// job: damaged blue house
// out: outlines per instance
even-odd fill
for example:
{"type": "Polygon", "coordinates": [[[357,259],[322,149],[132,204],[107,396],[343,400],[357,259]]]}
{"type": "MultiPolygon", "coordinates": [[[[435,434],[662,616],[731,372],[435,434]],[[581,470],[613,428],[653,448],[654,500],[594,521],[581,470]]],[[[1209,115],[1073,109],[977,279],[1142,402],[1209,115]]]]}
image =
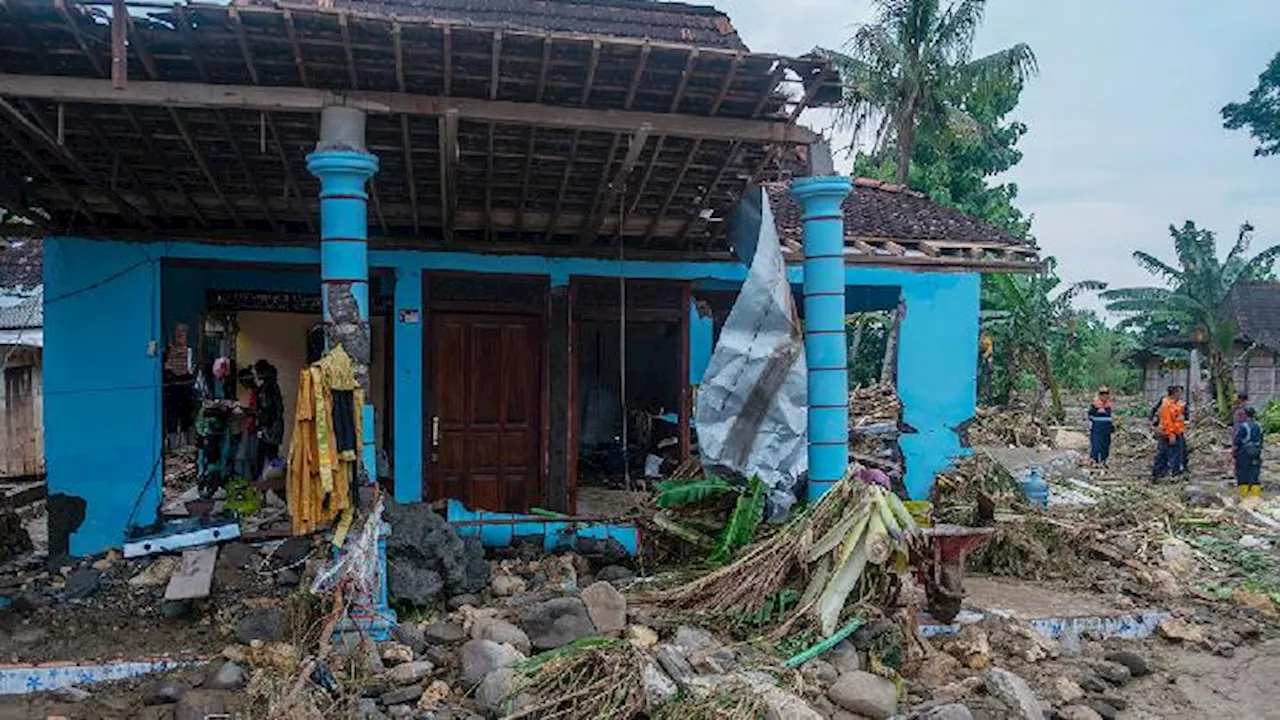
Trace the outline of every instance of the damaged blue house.
{"type": "Polygon", "coordinates": [[[116,18],[107,4],[9,0],[0,16],[0,203],[44,234],[44,405],[52,543],[76,555],[120,545],[127,532],[158,520],[169,467],[190,436],[191,397],[221,357],[240,369],[265,359],[277,369],[291,429],[298,375],[325,344],[341,338],[364,373],[362,464],[401,503],[453,498],[485,510],[581,512],[582,490],[642,467],[648,454],[675,464],[697,449],[692,406],[719,326],[747,272],[727,243],[727,221],[750,186],[766,189],[804,319],[810,379],[810,469],[815,487],[838,480],[848,458],[846,313],[900,307],[896,380],[910,432],[900,439],[910,495],[926,496],[935,475],[964,451],[957,429],[974,414],[980,273],[1034,269],[1036,248],[899,186],[814,174],[808,151],[821,137],[796,122],[803,110],[839,100],[836,71],[821,57],[790,58],[748,50],[725,15],[710,7],[632,0],[560,0],[517,10],[497,0],[358,0],[192,3],[163,8],[145,2],[116,18]]]}

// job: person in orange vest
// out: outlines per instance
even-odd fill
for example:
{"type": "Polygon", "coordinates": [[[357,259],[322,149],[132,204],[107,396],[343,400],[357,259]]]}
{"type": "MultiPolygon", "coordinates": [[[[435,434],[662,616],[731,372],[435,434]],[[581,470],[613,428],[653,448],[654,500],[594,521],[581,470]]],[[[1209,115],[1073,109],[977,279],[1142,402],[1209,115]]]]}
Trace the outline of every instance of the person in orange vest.
{"type": "Polygon", "coordinates": [[[1152,473],[1153,482],[1158,482],[1167,474],[1175,476],[1182,474],[1185,469],[1186,449],[1187,405],[1181,398],[1181,388],[1177,386],[1168,386],[1166,397],[1155,408],[1153,421],[1158,446],[1152,473]]]}
{"type": "Polygon", "coordinates": [[[1097,397],[1090,406],[1087,412],[1087,416],[1090,422],[1090,460],[1096,466],[1106,467],[1109,460],[1112,435],[1114,428],[1114,406],[1112,401],[1109,387],[1104,386],[1099,389],[1097,397]]]}

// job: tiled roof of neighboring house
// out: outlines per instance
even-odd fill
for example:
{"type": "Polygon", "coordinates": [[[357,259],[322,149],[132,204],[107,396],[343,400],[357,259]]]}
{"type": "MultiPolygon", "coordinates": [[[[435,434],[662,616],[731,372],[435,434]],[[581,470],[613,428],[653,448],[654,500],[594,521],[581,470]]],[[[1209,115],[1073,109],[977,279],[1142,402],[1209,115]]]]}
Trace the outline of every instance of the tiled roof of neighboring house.
{"type": "Polygon", "coordinates": [[[1280,282],[1258,282],[1238,285],[1229,297],[1227,311],[1236,325],[1238,339],[1242,342],[1257,343],[1271,349],[1280,351],[1280,282]]]}
{"type": "Polygon", "coordinates": [[[650,39],[704,47],[737,50],[747,50],[727,16],[714,7],[647,0],[310,0],[235,0],[239,5],[306,6],[361,11],[408,18],[427,18],[443,22],[548,32],[650,39]]]}
{"type": "MultiPolygon", "coordinates": [[[[975,258],[997,256],[1011,261],[1037,263],[1037,250],[1033,244],[1005,230],[935,202],[924,194],[905,187],[867,178],[853,178],[854,190],[844,203],[846,245],[865,254],[902,255],[914,252],[943,259],[949,256],[975,258]]],[[[803,227],[801,205],[790,195],[788,182],[766,184],[782,243],[794,247],[802,243],[803,227]]]]}
{"type": "Polygon", "coordinates": [[[7,307],[0,307],[0,330],[42,329],[43,321],[43,293],[38,293],[15,305],[7,307]]]}
{"type": "Polygon", "coordinates": [[[14,238],[6,241],[0,238],[0,293],[23,293],[28,292],[42,285],[42,240],[35,238],[14,238]]]}

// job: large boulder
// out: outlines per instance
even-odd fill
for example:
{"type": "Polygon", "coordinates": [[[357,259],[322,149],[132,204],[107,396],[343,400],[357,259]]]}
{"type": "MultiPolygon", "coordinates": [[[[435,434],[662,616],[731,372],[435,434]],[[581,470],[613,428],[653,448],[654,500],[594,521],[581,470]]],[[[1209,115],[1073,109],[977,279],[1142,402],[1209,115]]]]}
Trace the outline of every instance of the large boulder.
{"type": "Polygon", "coordinates": [[[461,667],[460,678],[464,687],[468,689],[477,685],[490,673],[500,668],[508,667],[524,659],[524,655],[510,646],[481,639],[475,639],[464,643],[460,652],[460,661],[461,667]]]}
{"type": "Polygon", "coordinates": [[[897,691],[893,682],[882,677],[866,672],[856,671],[842,674],[827,692],[828,698],[838,706],[850,712],[878,720],[891,717],[897,710],[897,691]]]}
{"type": "Polygon", "coordinates": [[[392,598],[422,605],[428,604],[444,593],[451,595],[480,592],[489,582],[489,566],[484,557],[483,549],[477,538],[462,539],[453,527],[425,504],[393,505],[387,509],[386,518],[392,529],[387,542],[387,552],[389,592],[392,598]]]}
{"type": "Polygon", "coordinates": [[[527,634],[517,626],[503,620],[495,618],[490,618],[482,621],[477,621],[472,630],[472,637],[491,641],[500,644],[506,644],[525,654],[529,654],[533,646],[527,634]]]}
{"type": "Polygon", "coordinates": [[[998,667],[991,667],[985,675],[985,685],[988,693],[1005,704],[1010,710],[1009,717],[1018,720],[1043,720],[1043,710],[1040,702],[1025,680],[1013,673],[998,667]]]}
{"type": "Polygon", "coordinates": [[[580,596],[596,629],[601,635],[619,636],[626,629],[626,599],[613,585],[606,581],[598,581],[582,590],[580,596]]]}
{"type": "Polygon", "coordinates": [[[256,640],[267,642],[281,641],[285,639],[287,628],[286,615],[284,609],[280,607],[269,607],[253,611],[241,618],[237,624],[235,632],[237,640],[241,643],[247,645],[256,640]]]}
{"type": "Polygon", "coordinates": [[[528,636],[534,649],[540,651],[559,648],[580,638],[596,634],[596,629],[582,600],[576,597],[563,597],[549,600],[526,608],[520,615],[520,626],[528,636]]]}

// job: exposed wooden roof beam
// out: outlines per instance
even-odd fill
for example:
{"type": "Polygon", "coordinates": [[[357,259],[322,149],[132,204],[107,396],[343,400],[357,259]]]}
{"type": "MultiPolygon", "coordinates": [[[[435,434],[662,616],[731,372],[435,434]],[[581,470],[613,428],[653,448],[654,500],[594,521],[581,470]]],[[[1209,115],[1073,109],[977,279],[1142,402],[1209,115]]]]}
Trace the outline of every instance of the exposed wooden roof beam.
{"type": "Polygon", "coordinates": [[[310,86],[306,70],[306,62],[303,56],[294,21],[291,11],[287,9],[283,9],[282,14],[285,23],[287,36],[291,47],[295,65],[299,76],[300,84],[304,87],[310,86]]]}
{"type": "Polygon", "coordinates": [[[587,106],[594,83],[599,61],[601,46],[600,40],[593,40],[591,52],[581,98],[580,105],[587,106]]]}
{"type": "Polygon", "coordinates": [[[559,185],[555,207],[546,231],[543,241],[548,242],[558,229],[557,223],[560,217],[566,192],[572,172],[573,165],[576,159],[581,133],[576,131],[574,134],[559,185]]]}
{"type": "Polygon", "coordinates": [[[486,240],[492,241],[493,234],[492,219],[493,180],[494,164],[493,160],[495,136],[495,129],[493,124],[488,125],[488,151],[486,155],[487,163],[485,177],[485,234],[486,240]]]}
{"type": "MultiPolygon", "coordinates": [[[[518,233],[522,235],[525,230],[525,211],[529,193],[531,172],[537,140],[538,131],[537,127],[531,127],[529,135],[521,185],[521,194],[518,209],[518,233]]],[[[543,37],[541,64],[537,84],[535,90],[535,102],[541,103],[544,96],[547,78],[551,64],[552,46],[552,39],[548,37],[543,37]]]]}
{"type": "MultiPolygon", "coordinates": [[[[605,218],[620,196],[624,197],[627,181],[647,142],[651,129],[643,125],[629,140],[628,150],[616,175],[609,182],[603,202],[597,197],[594,205],[595,209],[589,225],[585,227],[579,238],[579,245],[589,245],[593,243],[600,231],[605,218]]],[[[612,163],[613,152],[611,150],[610,163],[606,165],[606,173],[612,163]]],[[[619,223],[623,222],[621,218],[623,208],[619,208],[619,223]]]]}
{"type": "Polygon", "coordinates": [[[348,14],[344,12],[338,15],[344,53],[346,61],[350,83],[353,89],[359,89],[359,80],[351,41],[348,14]]]}
{"type": "Polygon", "coordinates": [[[440,200],[443,236],[446,242],[453,242],[453,221],[457,211],[457,187],[456,170],[458,154],[458,113],[450,111],[438,119],[440,163],[440,179],[441,187],[440,200]]]}
{"type": "Polygon", "coordinates": [[[641,49],[640,54],[627,94],[624,107],[630,109],[633,105],[636,95],[651,53],[651,47],[647,40],[641,49]]]}
{"type": "Polygon", "coordinates": [[[683,184],[683,180],[693,159],[701,148],[702,139],[694,140],[693,147],[686,158],[661,206],[643,240],[643,244],[647,246],[651,243],[657,229],[659,219],[665,217],[675,197],[683,184]]]}
{"type": "Polygon", "coordinates": [[[406,170],[406,181],[412,212],[413,226],[415,235],[420,232],[420,223],[416,181],[413,166],[412,143],[408,116],[400,115],[400,121],[404,162],[406,170]]]}
{"type": "Polygon", "coordinates": [[[332,92],[317,89],[177,82],[135,81],[123,90],[115,90],[108,81],[82,78],[0,74],[0,94],[54,101],[170,107],[316,113],[328,105],[349,105],[377,114],[443,115],[453,109],[461,119],[508,124],[560,128],[578,131],[629,132],[648,122],[656,133],[697,139],[796,144],[812,144],[821,138],[813,130],[782,122],[575,107],[556,107],[543,104],[370,91],[332,92]]]}
{"type": "Polygon", "coordinates": [[[699,52],[696,48],[689,52],[685,68],[682,73],[681,78],[670,106],[669,112],[674,113],[678,112],[679,105],[682,99],[699,57],[699,52]]]}
{"type": "Polygon", "coordinates": [[[88,206],[80,190],[64,183],[15,132],[6,123],[0,123],[0,132],[19,153],[24,156],[29,164],[33,167],[61,192],[67,196],[75,209],[96,225],[101,223],[98,217],[88,206]]]}
{"type": "Polygon", "coordinates": [[[447,26],[442,29],[443,38],[442,43],[443,93],[446,97],[452,95],[452,70],[453,66],[452,37],[451,28],[447,26]]]}
{"type": "Polygon", "coordinates": [[[112,38],[112,57],[111,76],[113,87],[120,89],[126,87],[128,79],[127,50],[127,21],[128,11],[125,0],[112,0],[111,34],[112,38]]]}
{"type": "Polygon", "coordinates": [[[492,48],[491,74],[490,79],[489,96],[490,100],[497,100],[499,93],[502,44],[503,35],[501,30],[494,32],[492,48]]]}
{"type": "Polygon", "coordinates": [[[705,189],[702,197],[696,210],[685,222],[678,236],[678,241],[684,246],[689,233],[695,224],[703,220],[703,215],[709,206],[716,188],[720,183],[728,169],[736,163],[746,147],[741,143],[734,143],[725,157],[724,161],[717,170],[712,179],[705,189]]]}

